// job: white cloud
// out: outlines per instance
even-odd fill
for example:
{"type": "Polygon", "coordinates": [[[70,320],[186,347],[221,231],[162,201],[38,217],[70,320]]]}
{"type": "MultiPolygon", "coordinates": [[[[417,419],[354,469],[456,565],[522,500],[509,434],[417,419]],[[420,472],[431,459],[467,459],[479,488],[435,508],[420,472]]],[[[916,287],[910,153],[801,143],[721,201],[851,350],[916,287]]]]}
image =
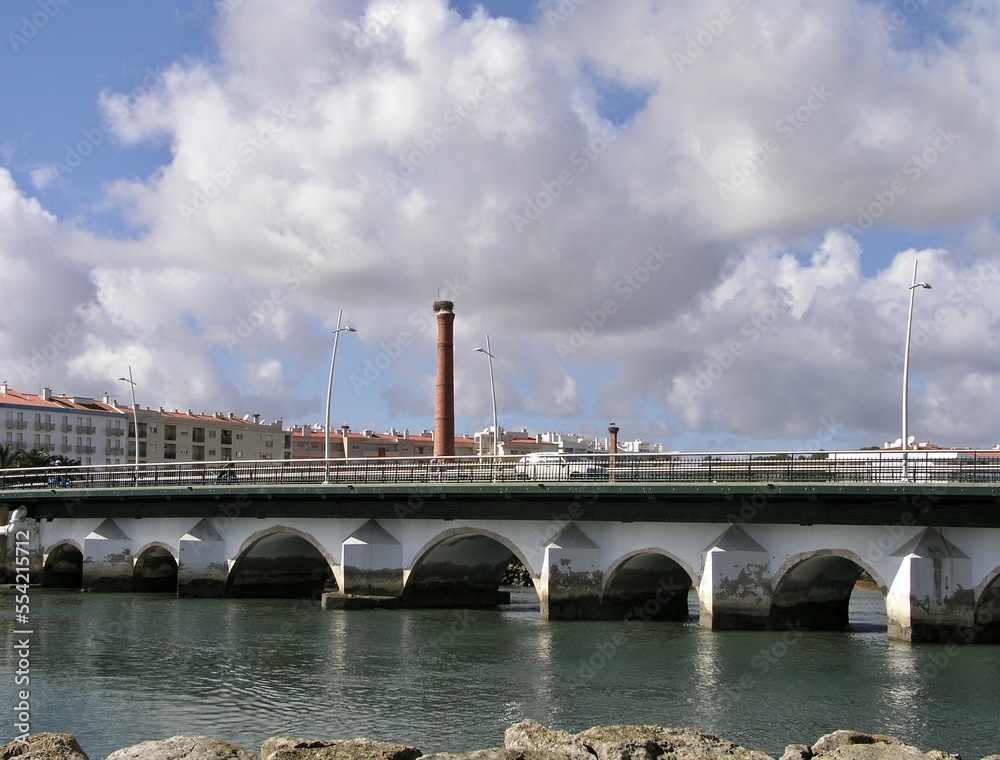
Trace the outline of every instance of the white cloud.
{"type": "MultiPolygon", "coordinates": [[[[343,389],[370,363],[376,376],[350,390],[350,414],[398,427],[430,427],[434,349],[430,304],[442,290],[456,301],[459,380],[471,384],[459,412],[483,420],[483,374],[470,352],[487,331],[501,347],[503,416],[586,432],[616,418],[625,437],[756,443],[813,441],[820,429],[837,429],[835,444],[862,445],[895,437],[900,373],[888,356],[900,348],[913,258],[935,289],[921,294],[918,324],[938,325],[914,354],[914,434],[948,443],[990,443],[1000,436],[989,416],[974,412],[1000,373],[994,356],[998,275],[990,267],[1000,172],[996,9],[950,12],[951,41],[917,45],[886,33],[878,4],[719,0],[662,10],[637,1],[581,5],[561,23],[520,24],[479,13],[464,20],[441,1],[272,4],[248,0],[218,17],[216,58],[178,62],[136,93],[103,93],[100,103],[124,145],[169,142],[171,159],[149,178],[119,177],[108,185],[103,210],[117,212],[134,230],[122,240],[107,240],[59,222],[0,174],[0,220],[5,224],[0,281],[16,291],[6,303],[0,342],[9,380],[51,332],[76,319],[81,333],[45,365],[43,384],[104,381],[135,364],[148,403],[226,409],[252,403],[268,417],[319,416],[328,334],[341,307],[360,331],[345,358],[343,389]],[[616,126],[599,113],[595,74],[605,86],[648,92],[646,106],[616,126]],[[919,251],[883,250],[891,227],[949,238],[919,251]]],[[[35,188],[49,186],[53,177],[36,172],[35,188]]]]}

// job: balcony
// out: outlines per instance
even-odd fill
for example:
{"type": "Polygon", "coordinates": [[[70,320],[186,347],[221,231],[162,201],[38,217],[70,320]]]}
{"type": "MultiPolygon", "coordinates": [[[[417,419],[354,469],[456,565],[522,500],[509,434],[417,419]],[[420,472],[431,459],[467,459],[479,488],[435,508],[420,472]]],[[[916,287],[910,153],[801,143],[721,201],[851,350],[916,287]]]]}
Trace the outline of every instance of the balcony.
{"type": "Polygon", "coordinates": [[[125,454],[125,449],[120,446],[109,446],[105,448],[105,456],[120,456],[125,454]]]}
{"type": "Polygon", "coordinates": [[[109,437],[122,437],[125,433],[124,428],[119,427],[115,428],[111,427],[107,427],[105,433],[105,435],[109,437]]]}
{"type": "Polygon", "coordinates": [[[47,431],[52,431],[56,429],[54,423],[48,422],[34,422],[34,430],[47,431]]]}
{"type": "Polygon", "coordinates": [[[77,445],[75,448],[75,452],[79,454],[93,454],[96,450],[93,445],[77,445]]]}
{"type": "Polygon", "coordinates": [[[64,433],[69,433],[73,432],[73,425],[66,423],[61,425],[60,431],[64,433]]]}
{"type": "Polygon", "coordinates": [[[96,427],[89,425],[76,425],[76,433],[81,434],[92,435],[96,433],[96,427]]]}

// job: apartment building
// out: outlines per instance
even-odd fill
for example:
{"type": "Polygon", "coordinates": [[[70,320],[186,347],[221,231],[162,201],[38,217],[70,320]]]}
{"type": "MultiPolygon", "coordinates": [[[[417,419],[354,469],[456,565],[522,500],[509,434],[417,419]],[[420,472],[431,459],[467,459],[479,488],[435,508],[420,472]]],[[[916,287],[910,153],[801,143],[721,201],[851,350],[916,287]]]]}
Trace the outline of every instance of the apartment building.
{"type": "MultiPolygon", "coordinates": [[[[291,434],[284,431],[281,419],[270,423],[262,422],[259,415],[250,415],[240,418],[231,413],[196,413],[191,410],[185,411],[144,408],[140,406],[137,413],[139,462],[182,462],[290,459],[292,455],[291,434]]],[[[128,461],[134,461],[136,438],[132,407],[113,404],[128,418],[128,461]]]]}
{"type": "Polygon", "coordinates": [[[12,390],[3,382],[0,386],[0,416],[3,420],[3,442],[15,449],[27,451],[40,450],[86,465],[101,464],[118,464],[127,462],[126,436],[127,432],[125,415],[111,403],[107,396],[100,400],[81,396],[54,395],[50,388],[43,388],[39,395],[12,390]]]}
{"type": "MultiPolygon", "coordinates": [[[[331,430],[330,458],[395,457],[411,457],[434,456],[433,432],[425,430],[418,434],[411,434],[408,430],[398,431],[393,429],[385,433],[376,433],[373,429],[354,433],[349,426],[331,430]]],[[[323,426],[295,426],[290,430],[292,459],[324,458],[326,446],[323,426]]],[[[457,456],[472,456],[476,454],[476,441],[468,436],[455,436],[455,451],[457,456]]]]}

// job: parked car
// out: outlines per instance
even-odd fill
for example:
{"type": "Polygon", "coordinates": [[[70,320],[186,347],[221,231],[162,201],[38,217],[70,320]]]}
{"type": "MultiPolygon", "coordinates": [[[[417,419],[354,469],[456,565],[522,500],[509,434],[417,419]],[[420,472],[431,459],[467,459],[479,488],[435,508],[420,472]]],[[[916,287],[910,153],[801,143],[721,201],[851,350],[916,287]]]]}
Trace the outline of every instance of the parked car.
{"type": "Polygon", "coordinates": [[[533,453],[521,457],[515,465],[514,471],[516,476],[521,479],[540,480],[562,480],[582,478],[599,479],[607,477],[608,473],[607,468],[593,460],[580,456],[543,453],[533,453]]]}

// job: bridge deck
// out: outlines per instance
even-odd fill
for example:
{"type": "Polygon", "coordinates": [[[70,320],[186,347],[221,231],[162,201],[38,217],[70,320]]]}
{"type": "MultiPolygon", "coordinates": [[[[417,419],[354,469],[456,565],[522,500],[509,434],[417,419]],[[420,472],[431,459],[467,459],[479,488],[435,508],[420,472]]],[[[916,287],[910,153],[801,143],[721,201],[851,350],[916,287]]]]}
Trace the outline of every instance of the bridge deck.
{"type": "Polygon", "coordinates": [[[409,484],[402,483],[273,485],[238,483],[221,485],[155,486],[24,489],[0,492],[0,504],[10,507],[25,506],[34,518],[236,517],[276,518],[333,517],[424,519],[501,519],[648,522],[688,522],[869,525],[911,525],[971,527],[1000,527],[1000,484],[880,484],[778,483],[712,484],[629,483],[409,484]]]}
{"type": "Polygon", "coordinates": [[[1000,527],[1000,458],[989,453],[953,452],[953,457],[911,451],[904,466],[899,452],[832,452],[795,455],[767,453],[628,455],[559,458],[529,465],[524,459],[479,457],[174,463],[0,470],[0,506],[24,505],[34,518],[87,517],[200,517],[223,514],[251,517],[334,517],[438,519],[549,519],[555,515],[580,520],[680,522],[764,522],[794,524],[897,524],[1000,527]]]}

